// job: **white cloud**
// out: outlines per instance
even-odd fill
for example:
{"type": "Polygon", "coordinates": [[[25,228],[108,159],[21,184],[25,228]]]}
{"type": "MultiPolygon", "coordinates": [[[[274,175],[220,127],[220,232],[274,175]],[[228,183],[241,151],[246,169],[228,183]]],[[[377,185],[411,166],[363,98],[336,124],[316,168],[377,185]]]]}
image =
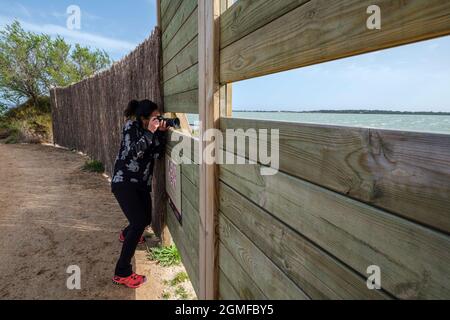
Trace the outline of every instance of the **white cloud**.
{"type": "MultiPolygon", "coordinates": [[[[96,21],[101,19],[101,17],[97,15],[82,10],[81,13],[82,18],[83,20],[85,19],[91,21],[96,21]]],[[[66,19],[68,15],[67,14],[66,12],[53,11],[50,15],[51,16],[58,19],[66,19]]]]}
{"type": "MultiPolygon", "coordinates": [[[[64,38],[70,43],[78,43],[84,45],[102,49],[113,52],[120,53],[129,51],[135,48],[136,44],[121,40],[107,37],[86,32],[66,29],[66,27],[53,24],[39,24],[26,22],[21,19],[17,19],[25,30],[34,32],[47,34],[52,36],[56,36],[58,35],[64,38]]],[[[14,19],[9,17],[0,16],[0,27],[3,27],[7,24],[13,23],[14,19]]]]}
{"type": "Polygon", "coordinates": [[[19,3],[16,3],[16,5],[21,13],[25,16],[27,17],[31,17],[32,16],[30,10],[26,7],[23,5],[19,3]]]}

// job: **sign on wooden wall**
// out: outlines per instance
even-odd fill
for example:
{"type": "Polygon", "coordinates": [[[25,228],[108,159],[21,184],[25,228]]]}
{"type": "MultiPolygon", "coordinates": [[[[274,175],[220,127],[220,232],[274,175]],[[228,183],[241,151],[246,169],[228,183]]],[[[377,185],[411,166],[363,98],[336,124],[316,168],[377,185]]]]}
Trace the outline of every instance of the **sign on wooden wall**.
{"type": "Polygon", "coordinates": [[[166,156],[166,189],[169,199],[169,203],[177,218],[180,223],[182,223],[182,213],[181,190],[181,166],[174,161],[170,156],[166,156]]]}

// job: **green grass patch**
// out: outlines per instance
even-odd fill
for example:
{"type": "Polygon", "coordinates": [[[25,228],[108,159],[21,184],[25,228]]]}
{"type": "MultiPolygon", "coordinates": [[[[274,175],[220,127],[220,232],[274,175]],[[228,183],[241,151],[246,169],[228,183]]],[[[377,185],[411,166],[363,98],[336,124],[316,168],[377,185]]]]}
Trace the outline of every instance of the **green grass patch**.
{"type": "Polygon", "coordinates": [[[170,280],[168,284],[173,287],[185,282],[189,280],[189,278],[186,272],[179,272],[171,281],[170,280]]]}
{"type": "Polygon", "coordinates": [[[93,160],[87,160],[83,166],[82,169],[83,171],[97,173],[103,173],[105,170],[103,163],[99,162],[101,161],[93,160]]]}
{"type": "Polygon", "coordinates": [[[171,294],[168,292],[163,292],[162,297],[164,300],[167,300],[171,298],[171,294]]]}
{"type": "Polygon", "coordinates": [[[186,300],[190,297],[189,296],[186,290],[183,286],[178,286],[175,291],[175,293],[178,297],[178,298],[182,300],[186,300]]]}
{"type": "Polygon", "coordinates": [[[41,98],[39,107],[34,106],[29,101],[17,107],[10,109],[0,117],[0,139],[5,143],[13,144],[14,143],[34,143],[47,142],[51,143],[53,141],[52,122],[49,106],[49,102],[48,98],[41,98]]]}
{"type": "Polygon", "coordinates": [[[148,257],[151,261],[155,261],[159,263],[160,265],[164,267],[177,266],[181,264],[181,258],[178,250],[175,245],[173,245],[168,247],[164,247],[150,248],[148,251],[148,257]]]}
{"type": "Polygon", "coordinates": [[[16,128],[10,128],[7,136],[4,140],[4,143],[7,144],[17,144],[21,142],[22,140],[22,135],[20,130],[16,128]]]}

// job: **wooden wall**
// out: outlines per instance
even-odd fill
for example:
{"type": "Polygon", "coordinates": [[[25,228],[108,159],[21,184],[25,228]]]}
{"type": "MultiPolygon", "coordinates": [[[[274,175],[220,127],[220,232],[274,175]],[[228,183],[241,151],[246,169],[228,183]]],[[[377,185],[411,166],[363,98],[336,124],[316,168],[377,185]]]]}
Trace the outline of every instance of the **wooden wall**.
{"type": "MultiPolygon", "coordinates": [[[[447,273],[450,267],[450,136],[444,135],[253,120],[243,120],[221,117],[220,129],[278,129],[280,133],[280,170],[275,176],[262,176],[260,170],[264,165],[221,165],[219,169],[218,271],[219,298],[225,299],[450,299],[450,281],[447,273]],[[381,290],[369,290],[366,284],[368,267],[373,265],[381,267],[381,290]]],[[[437,0],[340,0],[239,0],[220,16],[220,82],[224,84],[440,36],[450,34],[450,2],[437,0]],[[368,30],[366,25],[368,5],[379,5],[382,10],[382,30],[368,30]]],[[[198,113],[198,31],[198,9],[196,0],[161,0],[164,98],[167,112],[198,113]]],[[[199,284],[199,184],[199,165],[182,165],[183,216],[187,223],[180,225],[169,208],[169,226],[197,291],[199,284]]],[[[196,146],[187,158],[198,158],[198,141],[190,138],[196,146]]],[[[235,153],[248,158],[247,150],[235,149],[235,153]]],[[[252,145],[270,141],[248,140],[252,145]]]]}
{"type": "Polygon", "coordinates": [[[165,108],[165,112],[198,114],[198,17],[197,0],[161,0],[162,59],[163,88],[165,108]]]}
{"type": "MultiPolygon", "coordinates": [[[[358,299],[382,299],[386,298],[425,299],[450,297],[450,282],[447,272],[450,266],[450,240],[448,223],[450,219],[450,135],[406,133],[407,132],[296,124],[290,123],[222,118],[221,130],[232,128],[280,129],[280,172],[273,176],[261,176],[261,165],[222,165],[220,171],[220,246],[240,264],[252,281],[237,278],[229,263],[221,260],[221,273],[230,280],[235,292],[229,292],[229,285],[221,286],[223,298],[233,298],[237,292],[242,299],[247,297],[258,298],[262,292],[267,298],[358,299]],[[366,288],[367,268],[374,264],[381,268],[383,291],[373,291],[366,288]]],[[[236,150],[240,155],[249,156],[246,150],[236,150]]]]}
{"type": "MultiPolygon", "coordinates": [[[[161,10],[160,14],[161,18],[160,25],[161,30],[162,60],[162,77],[165,112],[198,114],[198,84],[199,80],[198,71],[198,17],[197,0],[161,0],[160,5],[161,10]]],[[[167,206],[167,223],[173,239],[179,250],[184,264],[197,294],[199,294],[199,232],[200,218],[199,214],[198,165],[181,165],[182,201],[182,224],[180,224],[170,206],[167,206]]],[[[167,149],[169,155],[174,143],[170,143],[167,149]]],[[[190,141],[192,138],[184,134],[180,134],[190,141]]],[[[186,155],[187,159],[191,159],[190,155],[186,155]]],[[[179,135],[174,131],[173,135],[179,135]]]]}
{"type": "Polygon", "coordinates": [[[190,279],[197,294],[199,293],[199,227],[200,223],[199,208],[199,167],[195,160],[195,150],[198,150],[198,142],[192,137],[180,132],[172,132],[169,141],[167,148],[167,154],[172,155],[173,148],[182,137],[192,145],[191,149],[192,153],[183,155],[183,159],[184,163],[192,162],[192,164],[185,164],[181,165],[181,181],[182,223],[179,222],[170,206],[168,205],[166,221],[173,239],[179,250],[184,264],[189,275],[190,279]]]}
{"type": "Polygon", "coordinates": [[[227,83],[306,66],[341,58],[450,34],[450,2],[439,0],[277,0],[259,0],[247,1],[238,1],[221,16],[220,28],[221,38],[220,69],[220,79],[222,83],[227,83]],[[366,22],[368,18],[367,8],[372,5],[378,5],[381,10],[381,30],[368,30],[366,22]]]}

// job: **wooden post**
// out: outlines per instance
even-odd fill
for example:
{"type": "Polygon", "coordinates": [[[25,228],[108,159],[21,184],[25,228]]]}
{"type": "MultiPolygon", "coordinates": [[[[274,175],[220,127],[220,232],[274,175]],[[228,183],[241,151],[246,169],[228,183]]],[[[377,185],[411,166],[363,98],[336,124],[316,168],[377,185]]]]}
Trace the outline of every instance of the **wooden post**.
{"type": "Polygon", "coordinates": [[[156,11],[157,21],[157,25],[160,29],[161,27],[161,0],[156,0],[156,11]]]}
{"type": "MultiPolygon", "coordinates": [[[[208,145],[215,142],[206,143],[202,137],[206,130],[218,128],[220,115],[220,92],[218,67],[219,63],[219,36],[218,19],[220,15],[220,0],[198,0],[199,44],[199,102],[200,126],[200,137],[199,150],[200,156],[208,145]]],[[[206,164],[201,156],[199,183],[200,187],[199,204],[200,213],[199,274],[200,280],[199,299],[209,300],[218,298],[218,268],[217,259],[218,246],[216,230],[218,202],[218,172],[216,164],[206,164]]]]}
{"type": "MultiPolygon", "coordinates": [[[[227,83],[229,84],[224,84],[220,86],[220,116],[223,117],[232,117],[232,83],[227,83]]],[[[235,1],[233,0],[220,0],[220,14],[223,14],[229,7],[233,5],[235,1]]]]}
{"type": "MultiPolygon", "coordinates": [[[[152,214],[152,228],[155,234],[159,239],[162,246],[167,246],[171,244],[172,240],[166,224],[167,199],[165,183],[165,156],[163,156],[161,160],[155,160],[154,175],[152,185],[152,203],[153,207],[152,214]]],[[[158,30],[157,32],[161,32],[160,27],[160,0],[157,0],[156,3],[158,30]]],[[[164,112],[164,107],[162,90],[163,88],[162,83],[160,80],[161,99],[160,108],[161,112],[164,112]]]]}

